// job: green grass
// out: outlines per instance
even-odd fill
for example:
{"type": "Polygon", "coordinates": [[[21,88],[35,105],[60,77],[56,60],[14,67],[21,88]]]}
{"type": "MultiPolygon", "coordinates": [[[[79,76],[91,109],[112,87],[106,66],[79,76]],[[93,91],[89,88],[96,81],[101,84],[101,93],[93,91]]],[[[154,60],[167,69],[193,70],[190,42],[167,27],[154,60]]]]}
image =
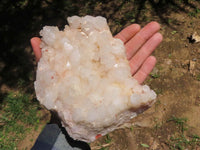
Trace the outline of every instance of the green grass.
{"type": "Polygon", "coordinates": [[[188,13],[189,16],[193,17],[197,17],[198,15],[199,13],[200,15],[200,9],[198,8],[196,8],[196,9],[188,13]]]}
{"type": "Polygon", "coordinates": [[[174,31],[171,32],[172,35],[176,34],[178,32],[174,30],[174,31]]]}
{"type": "Polygon", "coordinates": [[[176,149],[181,150],[185,150],[186,148],[195,149],[196,146],[200,146],[200,137],[197,135],[193,135],[190,137],[186,137],[186,136],[182,134],[180,135],[175,135],[170,137],[170,143],[169,141],[170,145],[169,143],[170,149],[178,150],[176,149]]]}
{"type": "Polygon", "coordinates": [[[112,140],[110,136],[109,135],[108,133],[105,137],[104,142],[104,144],[99,144],[99,148],[100,146],[99,150],[109,150],[109,145],[111,144],[112,140]]]}
{"type": "Polygon", "coordinates": [[[189,137],[185,135],[185,132],[188,128],[187,122],[187,118],[178,118],[174,116],[172,117],[167,121],[169,121],[175,123],[176,127],[178,127],[179,130],[172,135],[170,137],[168,141],[169,142],[166,142],[170,149],[175,150],[181,150],[190,149],[194,149],[198,146],[200,146],[200,137],[197,135],[193,135],[189,137]]]}
{"type": "Polygon", "coordinates": [[[109,150],[109,147],[104,147],[102,148],[98,150],[109,150]]]}
{"type": "Polygon", "coordinates": [[[155,104],[155,111],[157,111],[159,106],[160,106],[161,102],[158,98],[155,104]]]}
{"type": "Polygon", "coordinates": [[[145,148],[149,148],[150,146],[147,144],[142,143],[141,146],[145,148]]]}
{"type": "Polygon", "coordinates": [[[186,121],[187,123],[187,118],[178,118],[174,116],[173,116],[167,121],[171,121],[175,123],[178,127],[182,133],[186,130],[187,130],[186,125],[187,127],[186,121]]]}
{"type": "Polygon", "coordinates": [[[153,73],[155,74],[151,73],[150,76],[154,79],[161,77],[160,76],[158,73],[153,73]]]}
{"type": "Polygon", "coordinates": [[[105,142],[107,143],[111,143],[112,139],[110,137],[108,133],[106,136],[105,142]]]}
{"type": "Polygon", "coordinates": [[[131,125],[130,130],[133,131],[134,129],[133,125],[131,125]]]}
{"type": "Polygon", "coordinates": [[[37,102],[33,102],[31,95],[18,92],[17,93],[11,92],[4,99],[3,107],[1,108],[0,113],[1,111],[0,120],[0,149],[3,150],[8,150],[17,149],[17,146],[18,142],[22,140],[26,137],[26,133],[27,133],[34,128],[36,130],[37,130],[39,123],[39,118],[37,114],[38,106],[37,102]]]}
{"type": "Polygon", "coordinates": [[[157,96],[158,95],[163,93],[163,90],[161,88],[157,88],[153,90],[156,92],[157,96]]]}
{"type": "Polygon", "coordinates": [[[200,74],[197,75],[197,80],[200,81],[200,74]]]}

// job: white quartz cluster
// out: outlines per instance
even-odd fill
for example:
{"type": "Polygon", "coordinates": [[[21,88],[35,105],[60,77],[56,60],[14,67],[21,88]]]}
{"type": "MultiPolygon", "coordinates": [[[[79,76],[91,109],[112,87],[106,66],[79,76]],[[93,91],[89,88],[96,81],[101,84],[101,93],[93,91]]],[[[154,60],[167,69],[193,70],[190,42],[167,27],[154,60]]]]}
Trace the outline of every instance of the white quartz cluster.
{"type": "Polygon", "coordinates": [[[66,25],[64,31],[59,31],[58,27],[46,26],[41,30],[40,34],[42,37],[41,50],[42,48],[42,57],[38,64],[37,75],[35,85],[36,94],[38,99],[47,109],[56,111],[61,119],[63,125],[71,136],[75,139],[89,142],[93,141],[98,137],[112,131],[149,107],[155,102],[156,94],[146,85],[142,86],[132,77],[129,64],[126,58],[125,48],[122,41],[113,37],[108,26],[105,18],[99,16],[97,17],[88,16],[82,17],[75,16],[67,18],[70,26],[66,25]]]}

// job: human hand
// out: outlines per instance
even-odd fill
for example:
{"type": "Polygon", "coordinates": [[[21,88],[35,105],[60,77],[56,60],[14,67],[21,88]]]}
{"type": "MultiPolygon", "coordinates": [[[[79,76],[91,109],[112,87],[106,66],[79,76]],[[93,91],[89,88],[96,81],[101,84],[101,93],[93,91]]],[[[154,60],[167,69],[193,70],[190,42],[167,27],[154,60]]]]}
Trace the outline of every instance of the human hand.
{"type": "MultiPolygon", "coordinates": [[[[142,84],[154,67],[156,63],[156,58],[153,56],[151,56],[152,53],[159,44],[161,43],[162,39],[162,35],[158,32],[160,29],[160,25],[156,22],[152,22],[148,24],[143,28],[141,30],[139,24],[133,24],[127,27],[120,32],[114,37],[120,39],[124,42],[128,59],[130,64],[131,70],[131,72],[134,78],[141,84],[142,84]]],[[[35,37],[31,39],[31,43],[36,59],[37,63],[38,62],[42,55],[40,47],[41,38],[35,37]]]]}
{"type": "Polygon", "coordinates": [[[156,63],[156,58],[153,56],[151,56],[152,53],[156,48],[162,41],[163,37],[162,36],[158,31],[160,30],[160,25],[156,22],[151,22],[144,27],[145,28],[140,29],[140,26],[137,24],[133,24],[127,27],[115,36],[115,37],[120,39],[124,42],[126,50],[128,60],[131,68],[131,72],[133,76],[140,84],[144,82],[147,77],[154,67],[156,63]]]}

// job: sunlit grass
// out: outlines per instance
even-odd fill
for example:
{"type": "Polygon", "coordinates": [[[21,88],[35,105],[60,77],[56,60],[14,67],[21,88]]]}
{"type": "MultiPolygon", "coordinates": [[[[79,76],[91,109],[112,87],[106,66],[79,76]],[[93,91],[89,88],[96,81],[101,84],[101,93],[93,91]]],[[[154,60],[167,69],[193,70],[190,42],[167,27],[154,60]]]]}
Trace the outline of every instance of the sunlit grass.
{"type": "Polygon", "coordinates": [[[170,137],[167,143],[167,145],[168,145],[170,149],[172,149],[176,150],[176,149],[180,150],[184,150],[189,148],[190,149],[194,149],[197,147],[195,146],[200,146],[200,137],[197,135],[187,136],[185,135],[185,131],[189,130],[188,129],[187,120],[189,119],[185,118],[179,118],[174,116],[172,117],[167,121],[169,121],[175,123],[175,126],[177,126],[179,130],[172,135],[170,137]]]}
{"type": "Polygon", "coordinates": [[[1,112],[0,119],[0,149],[3,150],[9,150],[16,149],[17,147],[18,142],[22,140],[26,137],[26,133],[32,129],[37,130],[39,123],[39,118],[37,114],[38,106],[37,102],[33,102],[31,95],[23,93],[17,92],[11,92],[4,98],[4,102],[1,110],[0,111],[1,112]]]}

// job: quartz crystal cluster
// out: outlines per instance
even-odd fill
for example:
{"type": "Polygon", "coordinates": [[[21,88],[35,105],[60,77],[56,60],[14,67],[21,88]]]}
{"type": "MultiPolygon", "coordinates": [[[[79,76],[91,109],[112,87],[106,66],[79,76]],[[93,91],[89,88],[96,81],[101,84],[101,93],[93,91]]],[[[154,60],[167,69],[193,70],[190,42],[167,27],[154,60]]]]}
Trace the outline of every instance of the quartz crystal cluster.
{"type": "Polygon", "coordinates": [[[132,77],[128,60],[127,59],[124,45],[122,41],[113,37],[108,26],[105,18],[99,16],[97,17],[88,16],[82,17],[74,16],[68,18],[69,25],[66,25],[64,31],[59,31],[58,27],[50,26],[45,26],[40,32],[42,41],[40,46],[42,51],[42,57],[38,63],[37,74],[35,84],[36,95],[41,104],[45,106],[47,109],[56,111],[61,119],[62,123],[72,138],[88,142],[94,141],[98,137],[106,134],[112,131],[135,116],[151,106],[155,102],[156,94],[146,85],[141,85],[132,77]]]}

